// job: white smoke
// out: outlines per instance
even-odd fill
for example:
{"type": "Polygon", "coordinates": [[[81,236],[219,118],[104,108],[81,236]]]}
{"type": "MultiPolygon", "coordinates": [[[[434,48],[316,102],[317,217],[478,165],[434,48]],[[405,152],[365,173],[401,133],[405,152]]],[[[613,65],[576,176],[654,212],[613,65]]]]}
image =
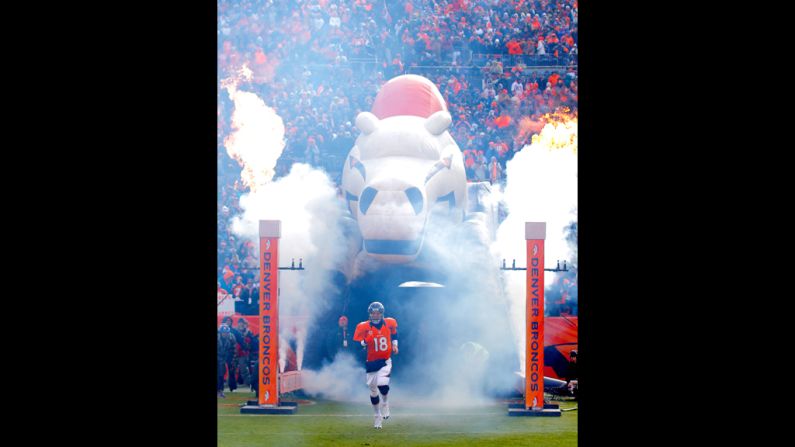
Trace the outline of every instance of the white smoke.
{"type": "MultiPolygon", "coordinates": [[[[440,370],[449,372],[445,381],[441,382],[437,388],[424,395],[420,395],[407,391],[407,398],[421,402],[426,399],[430,405],[453,408],[462,408],[482,405],[493,401],[487,395],[487,391],[483,385],[494,365],[489,364],[490,353],[481,345],[471,341],[463,343],[458,349],[451,349],[438,358],[439,364],[444,365],[440,370]]],[[[480,332],[481,337],[486,334],[480,332]]]]}
{"type": "MultiPolygon", "coordinates": [[[[546,222],[545,257],[546,267],[556,267],[556,260],[566,260],[569,266],[574,255],[566,239],[565,228],[577,219],[577,184],[576,121],[574,127],[574,145],[562,148],[550,148],[544,139],[526,146],[506,165],[506,185],[503,198],[508,209],[508,216],[498,229],[495,247],[500,258],[506,260],[506,266],[510,266],[515,258],[517,267],[526,267],[527,253],[525,238],[525,222],[546,222]]],[[[522,271],[506,271],[503,276],[511,305],[511,318],[522,370],[524,371],[525,342],[524,331],[526,297],[525,276],[522,271]]],[[[554,283],[556,273],[546,272],[544,279],[547,287],[554,283]]]]}
{"type": "MultiPolygon", "coordinates": [[[[307,325],[311,325],[317,316],[328,308],[327,298],[334,293],[331,274],[343,260],[346,249],[340,219],[344,210],[337,199],[335,186],[324,172],[302,163],[293,164],[290,174],[271,183],[265,184],[255,191],[241,196],[240,204],[244,214],[232,218],[232,230],[234,234],[258,244],[259,239],[258,230],[260,220],[281,220],[281,237],[279,241],[279,262],[281,266],[289,265],[294,258],[296,268],[301,261],[305,271],[281,271],[279,278],[279,306],[281,315],[308,316],[307,325]]],[[[296,352],[299,369],[303,359],[303,348],[307,331],[303,326],[294,332],[282,326],[279,335],[286,341],[295,340],[300,352],[296,352]]]]}
{"type": "Polygon", "coordinates": [[[367,393],[367,388],[364,380],[366,375],[363,365],[349,353],[341,352],[335,356],[333,363],[324,366],[318,371],[302,370],[302,378],[303,390],[310,395],[338,401],[361,402],[367,393]]]}
{"type": "MultiPolygon", "coordinates": [[[[224,141],[229,154],[240,163],[243,169],[241,176],[252,192],[241,196],[240,203],[243,213],[232,218],[232,232],[239,237],[259,244],[259,220],[281,220],[281,237],[279,243],[279,265],[283,266],[295,260],[296,268],[302,261],[305,271],[280,272],[279,279],[280,292],[279,303],[281,315],[309,317],[305,320],[308,325],[328,306],[325,300],[332,291],[331,274],[340,263],[345,253],[340,219],[343,209],[336,196],[336,187],[325,172],[304,164],[294,164],[288,176],[273,182],[274,169],[284,147],[284,127],[282,119],[255,94],[236,89],[239,78],[230,78],[222,83],[234,101],[233,124],[234,131],[224,141]]],[[[307,331],[305,326],[293,330],[283,325],[280,329],[280,370],[284,370],[288,342],[294,340],[297,346],[297,365],[301,368],[307,331]]],[[[249,74],[244,70],[241,76],[245,77],[249,74]]]]}
{"type": "MultiPolygon", "coordinates": [[[[446,273],[445,289],[436,289],[443,295],[427,297],[409,320],[414,322],[406,330],[420,334],[412,344],[408,341],[404,351],[413,350],[420,359],[410,364],[395,363],[398,372],[390,393],[392,401],[425,399],[437,405],[458,407],[483,403],[491,391],[511,389],[517,376],[500,374],[506,367],[524,370],[524,335],[525,275],[520,272],[499,272],[499,259],[506,258],[509,265],[516,258],[518,266],[526,266],[526,245],[524,237],[524,221],[547,222],[546,257],[547,264],[555,266],[555,260],[570,260],[572,255],[563,230],[576,219],[577,189],[577,160],[575,151],[557,148],[551,151],[542,144],[523,148],[507,166],[507,184],[504,192],[495,188],[480,195],[479,200],[490,213],[470,213],[463,225],[439,222],[428,226],[423,250],[428,252],[427,265],[446,273]],[[500,199],[507,205],[509,216],[496,231],[489,216],[493,215],[500,199]],[[418,314],[444,316],[443,321],[465,322],[461,325],[423,324],[418,314]],[[496,234],[496,243],[490,244],[492,234],[496,234]]],[[[362,381],[364,373],[352,363],[352,358],[337,359],[317,373],[309,372],[316,384],[311,391],[334,399],[361,400],[366,399],[367,391],[362,381]],[[350,382],[349,375],[357,379],[350,382]]],[[[379,296],[390,293],[376,285],[373,293],[379,296]]],[[[546,283],[551,284],[555,278],[551,273],[546,276],[546,283]]],[[[414,298],[422,298],[422,292],[418,290],[414,298]]]]}
{"type": "Polygon", "coordinates": [[[497,258],[490,249],[491,217],[495,212],[489,191],[485,188],[479,195],[480,204],[490,211],[479,213],[470,213],[464,223],[445,221],[439,216],[426,227],[423,261],[428,269],[435,269],[444,289],[417,289],[402,296],[407,302],[392,301],[407,318],[407,330],[413,332],[407,338],[404,352],[413,351],[414,361],[396,366],[405,372],[396,381],[396,386],[406,390],[413,400],[431,399],[435,405],[458,407],[480,404],[489,400],[489,394],[512,388],[501,371],[511,371],[517,368],[513,342],[508,321],[509,306],[501,285],[497,258]]]}

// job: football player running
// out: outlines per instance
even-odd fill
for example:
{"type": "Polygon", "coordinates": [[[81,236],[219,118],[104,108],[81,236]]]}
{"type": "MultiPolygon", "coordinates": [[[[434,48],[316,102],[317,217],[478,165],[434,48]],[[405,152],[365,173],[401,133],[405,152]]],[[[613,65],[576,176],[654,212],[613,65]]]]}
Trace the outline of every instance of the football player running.
{"type": "Polygon", "coordinates": [[[392,365],[391,354],[398,354],[397,321],[393,318],[384,318],[384,307],[382,303],[375,301],[368,306],[369,320],[359,323],[356,327],[353,339],[359,342],[367,350],[366,369],[366,382],[370,391],[370,399],[375,413],[374,426],[377,430],[382,428],[382,420],[389,418],[390,414],[387,398],[389,390],[389,384],[392,365]]]}

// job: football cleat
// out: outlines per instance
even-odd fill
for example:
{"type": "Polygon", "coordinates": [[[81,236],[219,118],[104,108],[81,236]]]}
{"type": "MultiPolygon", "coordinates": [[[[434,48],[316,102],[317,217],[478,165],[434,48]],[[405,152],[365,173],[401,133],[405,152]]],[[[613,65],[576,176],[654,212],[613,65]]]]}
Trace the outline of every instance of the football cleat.
{"type": "Polygon", "coordinates": [[[374,422],[374,428],[379,429],[383,428],[382,427],[382,417],[379,413],[378,415],[375,415],[374,422]]]}

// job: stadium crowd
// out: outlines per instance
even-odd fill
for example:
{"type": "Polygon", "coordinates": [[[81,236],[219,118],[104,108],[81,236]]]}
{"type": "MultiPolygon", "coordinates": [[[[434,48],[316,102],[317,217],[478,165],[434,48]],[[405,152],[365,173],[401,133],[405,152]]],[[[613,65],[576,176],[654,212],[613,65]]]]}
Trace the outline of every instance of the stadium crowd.
{"type": "Polygon", "coordinates": [[[399,74],[421,74],[437,84],[454,119],[450,131],[464,153],[468,181],[501,182],[506,162],[541,130],[545,114],[562,111],[577,114],[577,0],[294,0],[218,0],[218,293],[228,293],[235,301],[236,313],[256,314],[258,298],[256,247],[236,240],[230,230],[230,217],[241,212],[238,199],[246,189],[240,180],[240,166],[227,154],[223,140],[232,132],[231,117],[234,105],[220,83],[246,64],[254,75],[238,88],[255,93],[284,120],[286,145],[276,167],[276,177],[285,176],[293,162],[306,162],[324,169],[339,185],[343,162],[359,131],[352,123],[359,112],[368,111],[381,84],[399,74]]]}

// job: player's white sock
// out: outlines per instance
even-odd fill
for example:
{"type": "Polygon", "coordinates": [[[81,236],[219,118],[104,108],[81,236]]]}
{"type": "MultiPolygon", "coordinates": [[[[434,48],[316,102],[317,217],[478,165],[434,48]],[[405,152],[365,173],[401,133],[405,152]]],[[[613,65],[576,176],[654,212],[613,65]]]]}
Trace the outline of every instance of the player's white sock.
{"type": "Polygon", "coordinates": [[[379,413],[374,416],[374,428],[379,429],[383,428],[382,427],[382,417],[380,413],[379,413]]]}
{"type": "Polygon", "coordinates": [[[382,395],[380,396],[381,402],[381,413],[384,419],[388,419],[390,415],[390,412],[387,400],[387,396],[386,395],[382,395]]]}

